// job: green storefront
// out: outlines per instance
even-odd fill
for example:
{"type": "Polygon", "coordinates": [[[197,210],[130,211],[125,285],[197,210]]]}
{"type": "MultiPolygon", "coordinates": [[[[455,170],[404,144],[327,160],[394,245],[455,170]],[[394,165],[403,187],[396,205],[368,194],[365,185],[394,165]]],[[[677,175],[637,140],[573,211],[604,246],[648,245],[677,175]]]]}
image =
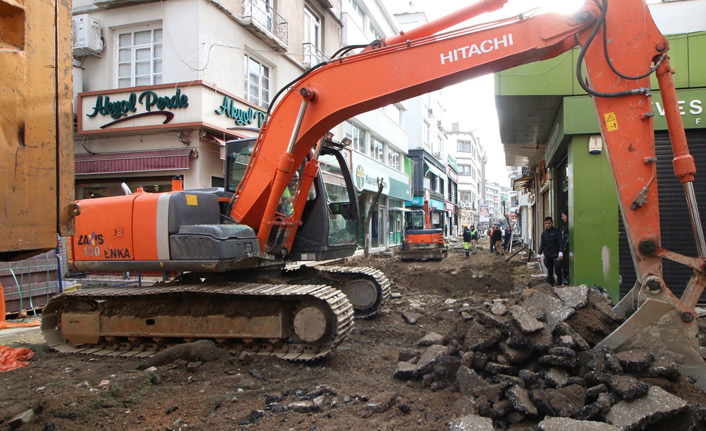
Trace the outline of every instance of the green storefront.
{"type": "MultiPolygon", "coordinates": [[[[545,163],[550,180],[535,188],[534,248],[537,249],[542,217],[550,214],[559,226],[563,209],[569,210],[570,264],[571,284],[586,284],[606,287],[615,300],[619,295],[620,266],[625,267],[625,256],[619,257],[619,211],[614,182],[605,151],[599,151],[588,144],[600,144],[598,122],[591,100],[580,87],[574,75],[578,48],[556,58],[511,69],[495,75],[496,100],[502,139],[510,166],[516,160],[530,160],[523,165],[535,168],[545,163]],[[533,155],[527,156],[526,150],[519,149],[528,147],[535,149],[533,155]]],[[[671,65],[677,73],[674,77],[688,139],[692,133],[700,139],[706,127],[706,59],[702,54],[706,49],[706,31],[669,36],[671,65]]],[[[664,135],[666,128],[659,92],[652,94],[656,133],[664,135]]],[[[653,88],[657,89],[656,80],[652,77],[653,88]]]]}

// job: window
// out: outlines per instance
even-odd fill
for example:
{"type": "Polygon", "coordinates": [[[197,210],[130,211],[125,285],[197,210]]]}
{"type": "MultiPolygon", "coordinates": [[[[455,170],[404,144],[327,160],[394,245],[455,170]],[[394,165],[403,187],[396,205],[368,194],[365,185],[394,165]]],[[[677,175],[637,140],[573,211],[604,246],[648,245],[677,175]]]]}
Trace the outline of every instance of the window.
{"type": "Polygon", "coordinates": [[[380,141],[371,136],[370,143],[370,156],[379,162],[384,163],[384,144],[380,141]]]}
{"type": "Polygon", "coordinates": [[[356,0],[349,0],[349,2],[359,18],[360,22],[363,23],[365,22],[365,14],[361,7],[358,4],[356,0]]]}
{"type": "Polygon", "coordinates": [[[146,29],[121,33],[117,34],[117,46],[118,50],[117,61],[117,70],[118,88],[123,88],[137,86],[162,84],[162,28],[146,29]]]}
{"type": "Polygon", "coordinates": [[[252,9],[253,18],[259,23],[264,25],[269,31],[273,31],[273,19],[274,13],[273,0],[254,0],[253,3],[253,11],[252,9]]]}
{"type": "Polygon", "coordinates": [[[269,106],[269,98],[270,72],[268,67],[246,54],[244,57],[244,98],[249,101],[266,108],[269,106]]]}
{"type": "Polygon", "coordinates": [[[346,122],[345,133],[346,135],[352,142],[351,146],[357,151],[358,151],[366,155],[365,134],[364,130],[349,122],[346,122]]]}
{"type": "Polygon", "coordinates": [[[467,165],[458,165],[459,170],[459,174],[463,176],[471,176],[473,170],[471,166],[467,165]]]}
{"type": "Polygon", "coordinates": [[[378,40],[382,39],[380,32],[378,32],[374,25],[372,21],[369,21],[368,31],[368,35],[374,40],[378,40]]]}
{"type": "Polygon", "coordinates": [[[321,50],[322,46],[321,39],[321,18],[307,7],[305,7],[304,26],[304,64],[314,65],[319,63],[324,60],[321,50]]]}
{"type": "Polygon", "coordinates": [[[457,140],[457,150],[460,152],[472,152],[472,143],[468,141],[463,141],[459,140],[458,142],[457,140]]]}
{"type": "Polygon", "coordinates": [[[400,153],[389,148],[388,149],[388,158],[387,156],[388,161],[387,165],[393,168],[393,169],[400,170],[400,153]]]}
{"type": "Polygon", "coordinates": [[[423,137],[423,146],[428,149],[431,149],[431,133],[429,124],[425,121],[423,123],[422,139],[423,137]]]}

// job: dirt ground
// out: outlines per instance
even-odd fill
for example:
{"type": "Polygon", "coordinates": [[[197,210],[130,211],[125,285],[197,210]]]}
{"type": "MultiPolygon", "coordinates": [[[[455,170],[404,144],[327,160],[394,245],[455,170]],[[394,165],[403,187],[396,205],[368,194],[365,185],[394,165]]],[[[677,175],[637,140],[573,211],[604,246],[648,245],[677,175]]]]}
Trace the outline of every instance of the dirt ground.
{"type": "Polygon", "coordinates": [[[498,298],[507,298],[510,304],[518,300],[522,289],[541,282],[520,255],[506,263],[503,257],[485,251],[467,258],[453,252],[442,262],[402,262],[394,257],[374,257],[352,260],[347,264],[374,267],[384,271],[393,283],[393,297],[378,316],[369,320],[358,320],[345,341],[321,361],[302,363],[257,356],[243,360],[235,352],[205,347],[201,354],[191,352],[150,369],[144,360],[57,354],[38,342],[36,330],[14,339],[0,339],[1,343],[32,348],[35,353],[28,367],[0,374],[0,430],[11,429],[8,420],[31,407],[36,416],[20,430],[225,430],[242,429],[265,430],[447,430],[449,421],[461,415],[454,405],[461,396],[451,385],[434,391],[419,381],[401,381],[394,378],[400,350],[415,347],[418,340],[431,331],[447,335],[461,320],[458,311],[449,305],[449,300],[476,305],[498,298]],[[421,316],[415,324],[408,324],[401,315],[412,312],[421,316]],[[317,407],[313,413],[305,411],[311,406],[302,400],[313,400],[317,407]],[[301,402],[300,412],[291,405],[301,402]]]}

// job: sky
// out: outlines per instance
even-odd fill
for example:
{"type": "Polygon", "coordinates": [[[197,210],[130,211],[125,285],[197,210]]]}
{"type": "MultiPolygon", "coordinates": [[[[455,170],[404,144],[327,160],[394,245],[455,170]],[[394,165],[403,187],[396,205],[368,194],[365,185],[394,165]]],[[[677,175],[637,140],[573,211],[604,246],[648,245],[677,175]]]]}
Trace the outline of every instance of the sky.
{"type": "MultiPolygon", "coordinates": [[[[510,185],[505,166],[505,157],[499,134],[497,112],[495,108],[493,75],[490,74],[443,89],[443,99],[446,106],[443,122],[445,127],[450,127],[452,123],[458,122],[461,130],[471,130],[480,139],[485,148],[488,158],[486,169],[486,176],[489,181],[496,182],[506,186],[510,185]]],[[[517,15],[541,6],[543,11],[568,12],[583,4],[583,0],[509,0],[505,7],[490,14],[483,14],[468,23],[484,22],[517,15]]],[[[385,4],[392,13],[424,11],[429,20],[433,20],[471,4],[474,0],[386,0],[385,4]]]]}

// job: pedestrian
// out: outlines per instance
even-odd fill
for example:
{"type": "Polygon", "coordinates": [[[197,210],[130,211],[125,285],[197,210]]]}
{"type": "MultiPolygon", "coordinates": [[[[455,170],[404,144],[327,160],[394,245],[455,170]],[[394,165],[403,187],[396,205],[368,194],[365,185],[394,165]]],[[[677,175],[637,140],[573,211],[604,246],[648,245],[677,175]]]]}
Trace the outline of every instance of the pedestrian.
{"type": "Polygon", "coordinates": [[[561,263],[563,259],[561,232],[553,227],[553,218],[549,216],[544,219],[544,230],[541,235],[540,245],[537,256],[538,261],[544,254],[544,260],[547,270],[547,281],[551,286],[555,285],[554,273],[556,276],[556,282],[559,286],[563,284],[562,278],[561,263]]]}
{"type": "Polygon", "coordinates": [[[490,241],[494,243],[495,253],[499,255],[504,254],[504,250],[502,242],[502,237],[503,233],[501,228],[496,224],[494,227],[493,233],[490,241]]]}
{"type": "Polygon", "coordinates": [[[568,285],[569,283],[569,238],[568,215],[568,211],[564,210],[562,213],[562,227],[561,231],[562,235],[562,250],[563,254],[562,267],[562,272],[563,284],[568,285]]]}
{"type": "Polygon", "coordinates": [[[471,230],[471,244],[472,254],[476,254],[477,252],[478,244],[479,234],[474,225],[471,225],[470,232],[471,230]]]}
{"type": "Polygon", "coordinates": [[[463,237],[464,245],[465,257],[468,258],[470,253],[471,241],[471,231],[468,227],[467,225],[463,225],[463,237]]]}
{"type": "Polygon", "coordinates": [[[512,234],[512,229],[510,225],[508,224],[505,229],[503,241],[503,246],[504,250],[509,252],[511,249],[511,243],[510,245],[512,234]]]}

